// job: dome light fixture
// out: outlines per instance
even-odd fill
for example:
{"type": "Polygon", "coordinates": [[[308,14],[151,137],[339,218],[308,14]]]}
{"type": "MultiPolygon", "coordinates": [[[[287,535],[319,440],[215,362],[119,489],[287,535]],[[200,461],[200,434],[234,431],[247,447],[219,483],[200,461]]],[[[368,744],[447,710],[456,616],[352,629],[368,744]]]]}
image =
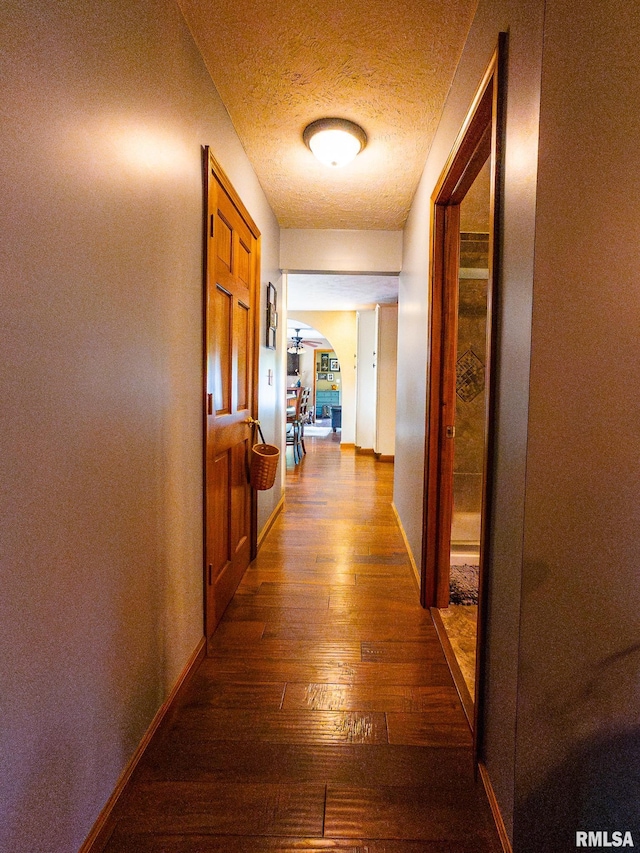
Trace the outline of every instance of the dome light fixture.
{"type": "Polygon", "coordinates": [[[319,160],[326,165],[333,167],[343,166],[352,161],[366,147],[367,139],[365,131],[358,125],[346,119],[334,118],[324,118],[313,122],[306,127],[303,133],[303,139],[306,145],[319,160]]]}

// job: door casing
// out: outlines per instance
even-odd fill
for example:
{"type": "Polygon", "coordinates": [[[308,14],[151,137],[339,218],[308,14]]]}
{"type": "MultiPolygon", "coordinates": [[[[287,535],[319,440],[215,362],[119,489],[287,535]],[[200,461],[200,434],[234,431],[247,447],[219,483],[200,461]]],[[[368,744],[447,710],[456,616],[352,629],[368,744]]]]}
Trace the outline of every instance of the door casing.
{"type": "Polygon", "coordinates": [[[496,361],[497,357],[499,232],[502,177],[503,95],[506,58],[506,34],[501,32],[498,44],[432,195],[431,214],[430,298],[429,361],[426,426],[424,500],[424,528],[421,573],[421,602],[424,607],[447,607],[449,600],[449,572],[453,499],[453,440],[448,428],[455,425],[456,344],[457,336],[460,204],[489,156],[491,161],[490,232],[489,241],[489,276],[487,294],[487,342],[485,428],[485,448],[483,465],[478,612],[476,656],[476,697],[472,723],[476,760],[481,757],[483,655],[486,624],[492,485],[492,452],[494,441],[496,361]]]}

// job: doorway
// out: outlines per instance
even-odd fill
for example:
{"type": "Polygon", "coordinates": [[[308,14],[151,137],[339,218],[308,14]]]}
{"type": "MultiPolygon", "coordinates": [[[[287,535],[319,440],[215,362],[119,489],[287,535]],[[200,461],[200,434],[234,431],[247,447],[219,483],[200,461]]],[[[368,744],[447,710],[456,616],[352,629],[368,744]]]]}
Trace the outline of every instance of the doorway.
{"type": "Polygon", "coordinates": [[[453,439],[452,509],[450,539],[449,605],[440,609],[442,621],[471,699],[475,701],[475,671],[479,577],[480,542],[482,515],[482,488],[486,455],[487,427],[485,413],[486,401],[487,331],[489,327],[487,291],[489,278],[488,264],[490,219],[490,156],[460,204],[460,229],[458,267],[457,309],[454,326],[456,369],[454,434],[453,439]]]}
{"type": "Polygon", "coordinates": [[[423,606],[429,607],[442,639],[470,726],[474,731],[477,754],[481,711],[482,657],[490,524],[491,470],[496,342],[497,278],[500,165],[502,114],[500,94],[506,41],[503,34],[433,194],[433,236],[431,250],[431,315],[425,483],[424,539],[421,592],[423,606]],[[456,586],[468,593],[465,616],[465,631],[475,654],[466,678],[445,630],[442,612],[448,611],[456,586]]]}

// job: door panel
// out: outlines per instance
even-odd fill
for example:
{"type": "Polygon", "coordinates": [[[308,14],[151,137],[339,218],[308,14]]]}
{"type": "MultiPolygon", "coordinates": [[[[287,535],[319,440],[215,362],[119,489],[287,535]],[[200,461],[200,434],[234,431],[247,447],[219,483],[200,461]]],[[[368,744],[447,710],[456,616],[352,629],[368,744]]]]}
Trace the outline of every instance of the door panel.
{"type": "Polygon", "coordinates": [[[240,240],[238,251],[237,274],[241,281],[248,285],[250,281],[249,277],[250,275],[250,262],[251,250],[240,240]]]}
{"type": "Polygon", "coordinates": [[[209,638],[233,595],[255,550],[255,498],[249,485],[248,458],[252,435],[248,416],[255,416],[256,300],[259,254],[259,233],[211,154],[207,152],[206,188],[207,206],[205,338],[206,342],[206,359],[205,498],[205,632],[209,638]]]}
{"type": "MultiPolygon", "coordinates": [[[[231,475],[230,452],[226,451],[218,455],[214,460],[210,471],[211,475],[210,503],[214,516],[221,519],[230,516],[229,499],[229,486],[231,475]]],[[[216,535],[212,540],[212,559],[213,571],[212,582],[220,575],[229,561],[230,555],[229,530],[220,524],[216,535]]]]}
{"type": "Polygon", "coordinates": [[[218,338],[215,342],[216,352],[212,353],[214,374],[213,379],[214,396],[216,401],[216,416],[231,412],[231,386],[232,364],[231,342],[232,338],[231,327],[233,312],[233,296],[217,284],[214,292],[212,310],[214,327],[218,332],[218,338]]]}
{"type": "Polygon", "coordinates": [[[235,339],[238,345],[238,349],[236,361],[237,367],[237,385],[236,389],[238,410],[247,410],[249,401],[249,380],[250,376],[249,361],[251,327],[250,320],[250,308],[239,301],[235,314],[235,339]]]}
{"type": "Polygon", "coordinates": [[[216,245],[218,258],[220,265],[224,267],[230,272],[232,267],[233,228],[226,220],[219,209],[216,213],[218,217],[216,245]]]}

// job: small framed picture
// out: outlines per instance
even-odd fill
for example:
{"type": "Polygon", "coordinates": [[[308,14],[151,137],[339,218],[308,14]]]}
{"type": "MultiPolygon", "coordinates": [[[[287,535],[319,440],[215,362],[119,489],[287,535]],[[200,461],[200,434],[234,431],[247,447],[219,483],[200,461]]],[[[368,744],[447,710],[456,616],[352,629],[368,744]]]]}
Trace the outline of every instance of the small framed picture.
{"type": "Polygon", "coordinates": [[[340,371],[339,360],[337,359],[330,359],[330,362],[329,369],[334,372],[338,372],[340,371]]]}
{"type": "Polygon", "coordinates": [[[268,349],[276,349],[276,332],[278,323],[277,306],[277,293],[273,284],[269,282],[267,286],[267,312],[266,321],[266,345],[268,349]]]}
{"type": "Polygon", "coordinates": [[[327,374],[325,373],[318,373],[317,375],[317,379],[320,380],[326,380],[327,378],[327,374]]]}
{"type": "Polygon", "coordinates": [[[333,373],[328,373],[326,377],[329,382],[333,382],[334,381],[334,377],[333,373]]]}
{"type": "Polygon", "coordinates": [[[329,368],[329,353],[321,353],[320,362],[320,366],[322,371],[327,371],[329,368]]]}

